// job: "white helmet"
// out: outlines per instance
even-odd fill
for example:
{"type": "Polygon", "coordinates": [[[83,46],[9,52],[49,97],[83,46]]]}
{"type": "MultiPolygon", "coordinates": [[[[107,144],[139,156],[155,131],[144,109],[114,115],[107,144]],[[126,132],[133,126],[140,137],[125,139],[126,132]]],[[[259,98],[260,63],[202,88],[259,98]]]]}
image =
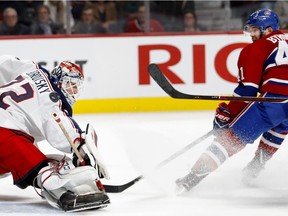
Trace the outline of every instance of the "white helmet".
{"type": "Polygon", "coordinates": [[[52,70],[50,74],[51,74],[52,81],[62,92],[66,98],[67,101],[70,105],[72,107],[83,89],[84,75],[80,67],[77,65],[69,61],[62,61],[62,62],[52,70]]]}

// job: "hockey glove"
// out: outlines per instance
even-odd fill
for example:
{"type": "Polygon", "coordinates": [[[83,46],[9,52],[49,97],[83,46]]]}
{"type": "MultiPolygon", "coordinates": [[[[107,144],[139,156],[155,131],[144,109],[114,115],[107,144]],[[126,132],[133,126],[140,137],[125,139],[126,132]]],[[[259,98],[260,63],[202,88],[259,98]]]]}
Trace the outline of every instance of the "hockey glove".
{"type": "Polygon", "coordinates": [[[215,117],[213,123],[213,129],[215,130],[219,129],[228,128],[229,123],[232,121],[232,120],[229,108],[227,104],[223,102],[219,104],[216,110],[215,117]]]}
{"type": "MultiPolygon", "coordinates": [[[[80,154],[85,162],[85,165],[90,165],[95,168],[98,172],[100,178],[104,178],[109,179],[110,177],[107,169],[103,159],[98,150],[97,145],[97,136],[93,128],[90,124],[87,124],[86,132],[82,134],[81,135],[82,139],[81,143],[78,147],[78,152],[79,150],[80,154]]],[[[80,162],[75,153],[73,155],[73,163],[76,167],[80,166],[80,162]]]]}

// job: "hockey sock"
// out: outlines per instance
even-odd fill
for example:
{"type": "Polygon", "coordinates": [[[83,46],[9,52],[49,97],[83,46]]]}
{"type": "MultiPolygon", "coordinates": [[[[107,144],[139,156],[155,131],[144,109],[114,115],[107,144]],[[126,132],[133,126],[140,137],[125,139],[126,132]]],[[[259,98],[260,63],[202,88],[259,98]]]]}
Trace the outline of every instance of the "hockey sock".
{"type": "Polygon", "coordinates": [[[277,151],[284,140],[286,136],[286,134],[277,133],[271,130],[262,135],[260,142],[256,151],[255,154],[254,160],[258,159],[262,164],[266,163],[275,153],[277,151]]]}
{"type": "Polygon", "coordinates": [[[208,175],[222,165],[226,160],[226,159],[230,157],[244,148],[245,146],[233,133],[232,131],[228,129],[222,132],[216,137],[212,143],[200,157],[192,168],[192,172],[198,175],[208,175]]]}

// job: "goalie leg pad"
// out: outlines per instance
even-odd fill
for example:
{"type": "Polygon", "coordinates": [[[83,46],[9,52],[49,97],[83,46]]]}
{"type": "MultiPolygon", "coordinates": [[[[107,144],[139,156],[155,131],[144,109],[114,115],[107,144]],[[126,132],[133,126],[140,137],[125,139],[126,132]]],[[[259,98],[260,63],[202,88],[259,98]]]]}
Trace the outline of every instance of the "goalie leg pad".
{"type": "Polygon", "coordinates": [[[106,193],[99,179],[98,175],[97,170],[90,166],[74,167],[71,160],[68,161],[64,160],[62,162],[57,161],[42,169],[37,177],[37,184],[42,188],[41,194],[48,202],[52,206],[56,208],[60,208],[66,211],[79,211],[87,209],[98,208],[102,208],[107,206],[110,202],[109,198],[106,193]]]}

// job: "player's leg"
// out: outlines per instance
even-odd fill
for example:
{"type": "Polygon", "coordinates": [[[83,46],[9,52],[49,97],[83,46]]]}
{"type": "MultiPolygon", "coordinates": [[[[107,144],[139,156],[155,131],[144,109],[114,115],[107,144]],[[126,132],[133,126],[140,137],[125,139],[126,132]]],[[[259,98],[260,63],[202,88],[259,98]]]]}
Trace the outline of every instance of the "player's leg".
{"type": "Polygon", "coordinates": [[[248,184],[248,185],[252,183],[253,183],[254,179],[256,179],[260,173],[264,168],[266,164],[273,156],[277,151],[283,142],[286,136],[287,132],[288,124],[283,123],[269,131],[264,133],[261,138],[254,156],[253,158],[246,166],[243,170],[243,180],[242,178],[243,183],[248,184]]]}
{"type": "Polygon", "coordinates": [[[61,208],[66,211],[76,211],[84,209],[99,208],[107,206],[110,202],[108,197],[99,179],[98,172],[96,169],[90,166],[77,167],[75,168],[71,161],[67,162],[67,158],[63,158],[63,160],[48,159],[40,150],[33,145],[33,140],[32,138],[16,131],[12,131],[4,128],[0,128],[1,139],[0,142],[0,174],[12,172],[14,184],[23,189],[30,185],[41,189],[41,193],[53,207],[61,208]]]}
{"type": "Polygon", "coordinates": [[[192,168],[190,173],[182,178],[178,179],[176,182],[177,186],[183,187],[187,190],[189,190],[195,186],[212,172],[224,163],[226,159],[243,149],[246,143],[252,143],[264,132],[269,130],[277,125],[286,118],[283,107],[288,108],[286,104],[258,103],[252,103],[247,106],[233,121],[230,125],[228,130],[217,135],[213,142],[200,157],[192,168]],[[273,113],[269,113],[273,111],[273,113]]]}
{"type": "Polygon", "coordinates": [[[176,183],[180,189],[184,188],[188,191],[190,190],[199,183],[207,176],[214,171],[224,163],[228,158],[242,150],[246,145],[242,141],[237,138],[233,132],[229,129],[219,132],[218,136],[214,139],[211,145],[206,149],[204,153],[202,153],[200,157],[193,166],[190,173],[183,177],[176,180],[176,183]]]}
{"type": "Polygon", "coordinates": [[[0,128],[1,139],[0,140],[0,162],[0,174],[11,173],[13,177],[14,184],[23,189],[30,185],[33,185],[33,180],[38,173],[41,168],[48,165],[46,156],[39,151],[33,144],[33,138],[29,137],[29,136],[17,131],[12,131],[4,128],[0,128]]]}

